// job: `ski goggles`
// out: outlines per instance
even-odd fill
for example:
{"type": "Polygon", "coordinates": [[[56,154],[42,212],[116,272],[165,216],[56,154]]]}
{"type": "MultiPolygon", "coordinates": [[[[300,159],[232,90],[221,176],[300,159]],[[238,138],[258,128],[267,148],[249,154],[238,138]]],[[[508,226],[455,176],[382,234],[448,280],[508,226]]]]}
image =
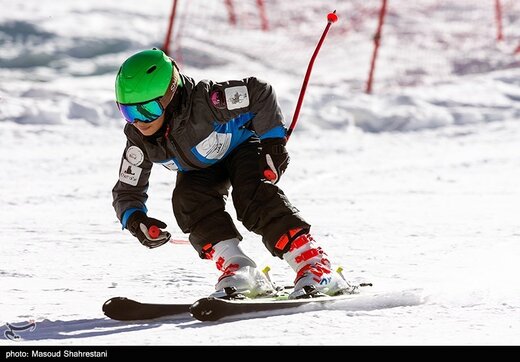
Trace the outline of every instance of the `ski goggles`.
{"type": "Polygon", "coordinates": [[[119,109],[127,122],[131,124],[135,123],[137,121],[148,123],[153,122],[163,115],[165,110],[160,101],[163,97],[169,100],[176,93],[178,86],[182,84],[181,78],[174,61],[172,59],[173,65],[174,63],[172,78],[165,94],[161,97],[156,98],[152,100],[139,103],[127,104],[123,104],[116,102],[119,109]]]}
{"type": "Polygon", "coordinates": [[[141,103],[131,104],[123,104],[117,103],[119,109],[121,113],[125,119],[128,123],[132,124],[138,121],[146,123],[150,123],[158,119],[164,112],[164,108],[160,102],[161,97],[160,97],[153,100],[141,103]]]}

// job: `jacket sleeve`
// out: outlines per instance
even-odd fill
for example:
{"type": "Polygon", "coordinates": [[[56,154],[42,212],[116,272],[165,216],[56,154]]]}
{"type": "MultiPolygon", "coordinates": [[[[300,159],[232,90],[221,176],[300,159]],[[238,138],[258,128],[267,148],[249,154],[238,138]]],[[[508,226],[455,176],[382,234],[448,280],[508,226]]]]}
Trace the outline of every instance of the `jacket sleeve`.
{"type": "Polygon", "coordinates": [[[147,212],[145,204],[148,197],[147,192],[152,165],[152,162],[148,160],[144,147],[138,145],[127,138],[127,143],[122,157],[119,172],[119,178],[112,191],[113,199],[113,206],[124,229],[126,227],[126,223],[131,214],[136,211],[140,211],[147,212]]]}
{"type": "Polygon", "coordinates": [[[252,127],[255,132],[261,139],[270,138],[281,138],[286,136],[286,130],[282,113],[278,103],[274,89],[271,85],[254,77],[244,79],[247,84],[248,91],[250,99],[250,111],[255,115],[252,121],[252,127]]]}

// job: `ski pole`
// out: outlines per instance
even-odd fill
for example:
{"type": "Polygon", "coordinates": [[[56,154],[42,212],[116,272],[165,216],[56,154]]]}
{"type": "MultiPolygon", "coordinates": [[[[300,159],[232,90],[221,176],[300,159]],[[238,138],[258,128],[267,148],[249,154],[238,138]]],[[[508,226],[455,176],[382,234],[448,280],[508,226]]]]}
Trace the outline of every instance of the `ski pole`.
{"type": "Polygon", "coordinates": [[[148,229],[148,230],[150,237],[154,238],[154,239],[158,238],[161,232],[161,231],[157,226],[153,225],[148,229]]]}
{"type": "MultiPolygon", "coordinates": [[[[296,106],[292,121],[287,132],[286,139],[288,141],[296,125],[299,115],[308,83],[312,70],[315,60],[318,54],[332,24],[338,20],[338,17],[335,10],[327,15],[327,24],[316,47],[308,65],[307,69],[299,96],[296,106]]],[[[276,179],[276,175],[272,170],[268,169],[264,171],[264,177],[268,180],[272,181],[272,180],[276,179]]]]}

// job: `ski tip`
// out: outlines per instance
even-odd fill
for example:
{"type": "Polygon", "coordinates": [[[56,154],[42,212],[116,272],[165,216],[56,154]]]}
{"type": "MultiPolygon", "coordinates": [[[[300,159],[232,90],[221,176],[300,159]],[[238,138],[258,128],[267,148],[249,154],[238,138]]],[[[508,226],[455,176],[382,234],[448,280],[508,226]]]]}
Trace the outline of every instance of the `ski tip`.
{"type": "Polygon", "coordinates": [[[110,317],[113,313],[117,307],[117,304],[127,298],[121,297],[113,297],[104,302],[103,307],[102,305],[102,310],[104,314],[110,317]]]}
{"type": "Polygon", "coordinates": [[[108,317],[112,319],[119,320],[131,320],[131,318],[126,311],[130,307],[135,307],[136,305],[140,305],[140,303],[130,299],[123,297],[113,297],[108,300],[103,304],[102,309],[103,313],[108,317]]]}
{"type": "Polygon", "coordinates": [[[117,303],[127,299],[128,298],[120,297],[113,297],[104,302],[103,306],[102,308],[103,312],[110,311],[114,306],[117,303]]]}

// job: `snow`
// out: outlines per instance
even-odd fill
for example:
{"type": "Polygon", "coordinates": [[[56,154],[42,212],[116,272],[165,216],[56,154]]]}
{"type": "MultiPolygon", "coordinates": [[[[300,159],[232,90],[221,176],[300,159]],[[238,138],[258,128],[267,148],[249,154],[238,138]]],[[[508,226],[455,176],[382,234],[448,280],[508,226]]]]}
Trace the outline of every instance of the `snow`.
{"type": "MultiPolygon", "coordinates": [[[[161,45],[171,4],[167,1],[151,0],[145,8],[138,2],[121,2],[113,0],[16,2],[0,0],[0,166],[0,221],[0,321],[19,325],[35,319],[36,331],[20,332],[22,344],[149,345],[440,345],[517,345],[520,341],[520,229],[517,222],[520,214],[520,57],[513,54],[520,38],[520,3],[504,0],[504,42],[496,45],[493,6],[485,2],[457,1],[390,2],[372,96],[364,93],[379,1],[321,2],[301,0],[297,8],[290,2],[266,0],[272,31],[260,32],[253,1],[239,2],[244,15],[235,29],[228,25],[224,6],[216,2],[181,2],[181,50],[173,48],[183,72],[197,79],[225,80],[254,75],[273,83],[286,117],[290,122],[307,63],[325,24],[325,13],[336,8],[341,20],[333,26],[317,60],[297,128],[290,141],[291,166],[279,184],[313,227],[313,235],[350,280],[373,282],[372,292],[390,296],[387,305],[359,301],[359,308],[344,308],[212,323],[196,322],[187,315],[180,319],[127,323],[108,320],[100,311],[103,301],[117,295],[147,302],[191,302],[211,292],[218,274],[212,263],[200,260],[189,244],[176,243],[153,250],[144,249],[127,231],[122,231],[111,205],[111,189],[117,179],[120,157],[124,146],[123,123],[114,104],[113,81],[120,63],[135,51],[161,45]]],[[[166,221],[175,239],[186,240],[173,219],[170,200],[176,174],[159,167],[153,169],[147,205],[152,216],[166,221]]],[[[294,274],[283,261],[270,257],[258,237],[237,224],[244,237],[243,248],[261,265],[271,265],[273,279],[285,285],[292,282],[294,274]]],[[[10,340],[0,339],[0,345],[14,345],[10,340]]]]}

